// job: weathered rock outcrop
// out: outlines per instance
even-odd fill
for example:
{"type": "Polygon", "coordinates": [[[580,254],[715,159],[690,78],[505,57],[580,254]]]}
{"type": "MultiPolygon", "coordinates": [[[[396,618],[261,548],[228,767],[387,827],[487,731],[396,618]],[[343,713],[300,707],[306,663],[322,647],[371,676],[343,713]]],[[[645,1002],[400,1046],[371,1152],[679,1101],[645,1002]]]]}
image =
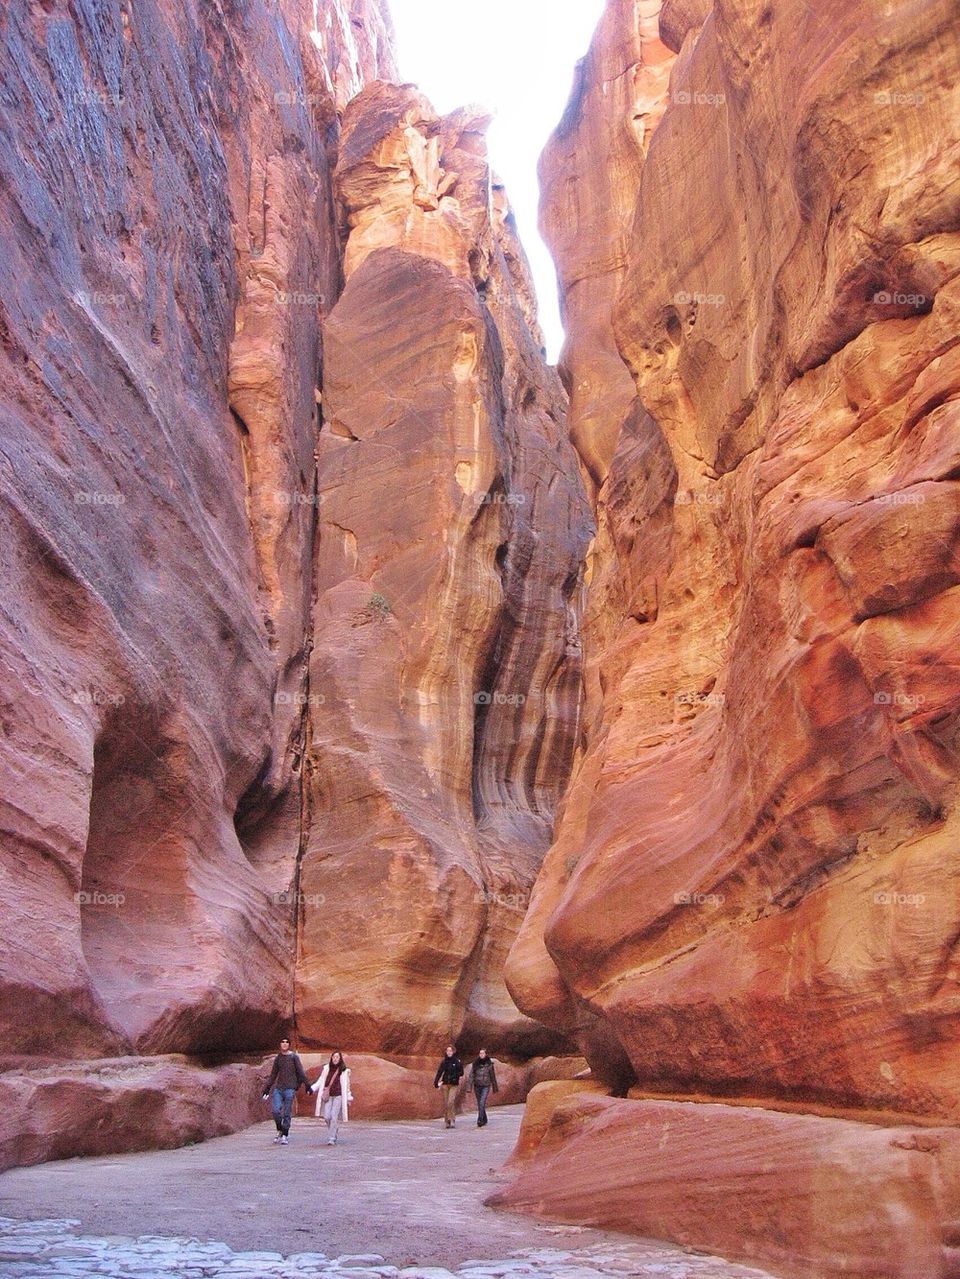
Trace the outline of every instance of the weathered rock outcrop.
{"type": "Polygon", "coordinates": [[[373,0],[365,6],[324,5],[315,30],[304,5],[111,5],[91,10],[16,2],[4,9],[0,299],[2,382],[3,596],[2,894],[6,912],[0,945],[1,1025],[6,1051],[77,1056],[118,1052],[219,1051],[269,1041],[290,1010],[293,920],[275,894],[289,884],[299,851],[299,778],[313,535],[314,466],[317,305],[295,306],[301,290],[336,290],[339,270],[326,126],[367,77],[392,70],[384,16],[373,0]]]}
{"type": "Polygon", "coordinates": [[[152,1148],[165,1149],[224,1135],[268,1117],[269,1109],[260,1097],[269,1066],[237,1063],[206,1069],[182,1057],[173,1056],[133,1057],[47,1064],[28,1061],[0,1073],[0,1169],[81,1155],[91,1156],[152,1148]]]}
{"type": "MultiPolygon", "coordinates": [[[[563,123],[545,158],[545,225],[555,244],[571,329],[564,359],[572,395],[571,433],[600,486],[585,628],[587,743],[507,975],[523,1010],[580,1036],[594,1069],[632,1093],[798,1106],[829,1114],[957,1122],[959,864],[956,848],[960,489],[957,350],[960,247],[956,6],[932,2],[917,9],[736,1],[663,5],[660,37],[676,55],[664,101],[639,113],[624,85],[665,68],[665,47],[639,33],[657,5],[611,2],[563,123]],[[614,234],[593,209],[612,185],[622,218],[614,234]],[[578,295],[592,290],[600,301],[583,320],[578,295]],[[631,131],[663,110],[651,136],[631,131]]],[[[709,1171],[731,1198],[741,1184],[735,1158],[718,1155],[709,1171]]],[[[585,1137],[578,1166],[594,1158],[585,1137]]],[[[752,1130],[735,1109],[736,1132],[752,1130]]]]}
{"type": "Polygon", "coordinates": [[[0,474],[2,534],[0,809],[0,1033],[7,1053],[79,1059],[129,1054],[225,1054],[274,1046],[278,1026],[294,1024],[294,986],[308,1039],[375,1051],[432,1052],[457,1030],[525,1054],[557,1044],[557,1034],[519,1016],[499,976],[549,835],[578,730],[580,559],[592,525],[562,421],[566,398],[542,358],[529,281],[503,193],[489,175],[476,112],[438,121],[412,90],[395,88],[389,19],[379,0],[223,4],[118,1],[93,8],[15,0],[0,16],[4,94],[0,102],[0,474]]]}
{"type": "Polygon", "coordinates": [[[851,1275],[906,1279],[948,1279],[957,1274],[958,1234],[954,1218],[960,1191],[960,1133],[954,1128],[881,1127],[738,1106],[612,1099],[557,1083],[542,1088],[566,1095],[555,1107],[533,1159],[509,1190],[489,1200],[555,1219],[611,1226],[759,1262],[786,1279],[843,1279],[851,1275]]]}
{"type": "Polygon", "coordinates": [[[556,1042],[539,1024],[521,1018],[502,984],[502,968],[551,833],[554,811],[575,747],[580,705],[579,617],[583,555],[592,527],[573,451],[565,437],[563,388],[542,359],[527,270],[508,207],[487,163],[483,134],[487,119],[467,109],[440,120],[415,90],[377,83],[362,91],[345,112],[335,186],[347,227],[345,290],[324,327],[324,387],[319,459],[320,532],[311,672],[309,834],[299,881],[303,916],[298,974],[297,1023],[308,1040],[409,1054],[438,1050],[460,1033],[529,1055],[556,1042]]]}

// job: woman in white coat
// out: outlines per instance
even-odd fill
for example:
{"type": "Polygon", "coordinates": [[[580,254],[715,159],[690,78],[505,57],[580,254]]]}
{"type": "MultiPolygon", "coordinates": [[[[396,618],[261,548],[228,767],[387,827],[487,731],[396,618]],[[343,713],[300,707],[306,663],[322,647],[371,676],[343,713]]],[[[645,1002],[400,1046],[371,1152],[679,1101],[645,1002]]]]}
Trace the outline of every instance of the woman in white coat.
{"type": "Polygon", "coordinates": [[[333,1051],[329,1061],[324,1067],[319,1078],[309,1091],[318,1093],[315,1115],[322,1115],[329,1129],[328,1146],[337,1144],[339,1124],[348,1122],[348,1105],[353,1099],[350,1089],[350,1070],[346,1066],[341,1051],[333,1051]]]}

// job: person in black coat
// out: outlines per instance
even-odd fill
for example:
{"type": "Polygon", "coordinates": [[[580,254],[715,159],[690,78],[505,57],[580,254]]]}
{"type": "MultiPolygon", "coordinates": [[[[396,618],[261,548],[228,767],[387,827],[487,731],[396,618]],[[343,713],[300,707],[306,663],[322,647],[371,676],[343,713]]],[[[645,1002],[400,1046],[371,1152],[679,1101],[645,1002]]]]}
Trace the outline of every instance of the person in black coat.
{"type": "Polygon", "coordinates": [[[288,1144],[293,1099],[298,1087],[303,1086],[309,1093],[310,1087],[298,1055],[291,1051],[289,1038],[285,1037],[280,1040],[280,1050],[274,1060],[270,1077],[263,1093],[264,1100],[270,1098],[273,1117],[277,1130],[274,1143],[288,1144]]]}
{"type": "Polygon", "coordinates": [[[486,1103],[491,1090],[495,1094],[499,1091],[495,1071],[494,1063],[485,1049],[480,1049],[478,1055],[471,1068],[471,1080],[477,1101],[478,1109],[477,1127],[484,1127],[487,1123],[486,1103]]]}
{"type": "Polygon", "coordinates": [[[456,1097],[460,1081],[465,1072],[462,1063],[453,1045],[448,1045],[435,1075],[435,1087],[443,1090],[445,1128],[455,1127],[455,1113],[456,1097]]]}

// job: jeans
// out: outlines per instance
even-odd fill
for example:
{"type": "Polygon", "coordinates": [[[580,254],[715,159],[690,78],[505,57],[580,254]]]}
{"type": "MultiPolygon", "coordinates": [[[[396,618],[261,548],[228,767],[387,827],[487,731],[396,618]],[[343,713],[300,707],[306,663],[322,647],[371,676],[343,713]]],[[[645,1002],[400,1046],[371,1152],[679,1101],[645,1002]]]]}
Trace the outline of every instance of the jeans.
{"type": "Polygon", "coordinates": [[[289,1134],[291,1119],[292,1105],[296,1089],[280,1089],[275,1087],[271,1093],[271,1103],[272,1113],[278,1132],[285,1136],[289,1134]]]}
{"type": "Polygon", "coordinates": [[[443,1096],[445,1125],[452,1126],[455,1121],[455,1108],[458,1089],[458,1085],[452,1084],[442,1084],[441,1088],[443,1096]]]}
{"type": "Polygon", "coordinates": [[[478,1108],[478,1126],[483,1126],[487,1124],[486,1104],[487,1098],[491,1090],[490,1084],[485,1086],[475,1086],[474,1090],[476,1096],[478,1108]]]}
{"type": "Polygon", "coordinates": [[[342,1094],[328,1098],[323,1108],[323,1116],[329,1128],[328,1141],[336,1143],[342,1111],[342,1094]]]}

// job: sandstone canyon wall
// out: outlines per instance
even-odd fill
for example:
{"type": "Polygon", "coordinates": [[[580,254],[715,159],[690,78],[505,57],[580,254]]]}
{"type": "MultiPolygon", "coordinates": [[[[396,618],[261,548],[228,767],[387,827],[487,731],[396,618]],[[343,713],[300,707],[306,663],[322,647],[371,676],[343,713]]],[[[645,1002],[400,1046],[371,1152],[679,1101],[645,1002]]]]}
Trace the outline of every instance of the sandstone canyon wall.
{"type": "Polygon", "coordinates": [[[563,371],[571,396],[570,432],[594,482],[597,523],[584,628],[587,742],[507,974],[524,1011],[580,1039],[592,1064],[624,1102],[559,1093],[553,1131],[506,1201],[582,1220],[603,1220],[776,1263],[792,1274],[954,1275],[957,1271],[957,1124],[960,895],[957,837],[960,472],[957,359],[960,246],[958,27],[955,4],[610,1],[566,114],[543,159],[544,225],[556,253],[569,328],[563,371]]]}
{"type": "Polygon", "coordinates": [[[504,194],[487,167],[479,112],[439,119],[413,90],[396,88],[389,18],[379,0],[72,5],[16,0],[0,13],[4,94],[0,102],[0,466],[3,524],[0,1034],[8,1063],[132,1055],[256,1053],[274,1044],[279,1025],[296,1025],[306,1042],[404,1055],[436,1051],[455,1033],[525,1057],[563,1038],[517,1012],[501,973],[545,847],[579,727],[581,565],[592,522],[563,425],[565,393],[543,359],[528,275],[504,194]]]}

